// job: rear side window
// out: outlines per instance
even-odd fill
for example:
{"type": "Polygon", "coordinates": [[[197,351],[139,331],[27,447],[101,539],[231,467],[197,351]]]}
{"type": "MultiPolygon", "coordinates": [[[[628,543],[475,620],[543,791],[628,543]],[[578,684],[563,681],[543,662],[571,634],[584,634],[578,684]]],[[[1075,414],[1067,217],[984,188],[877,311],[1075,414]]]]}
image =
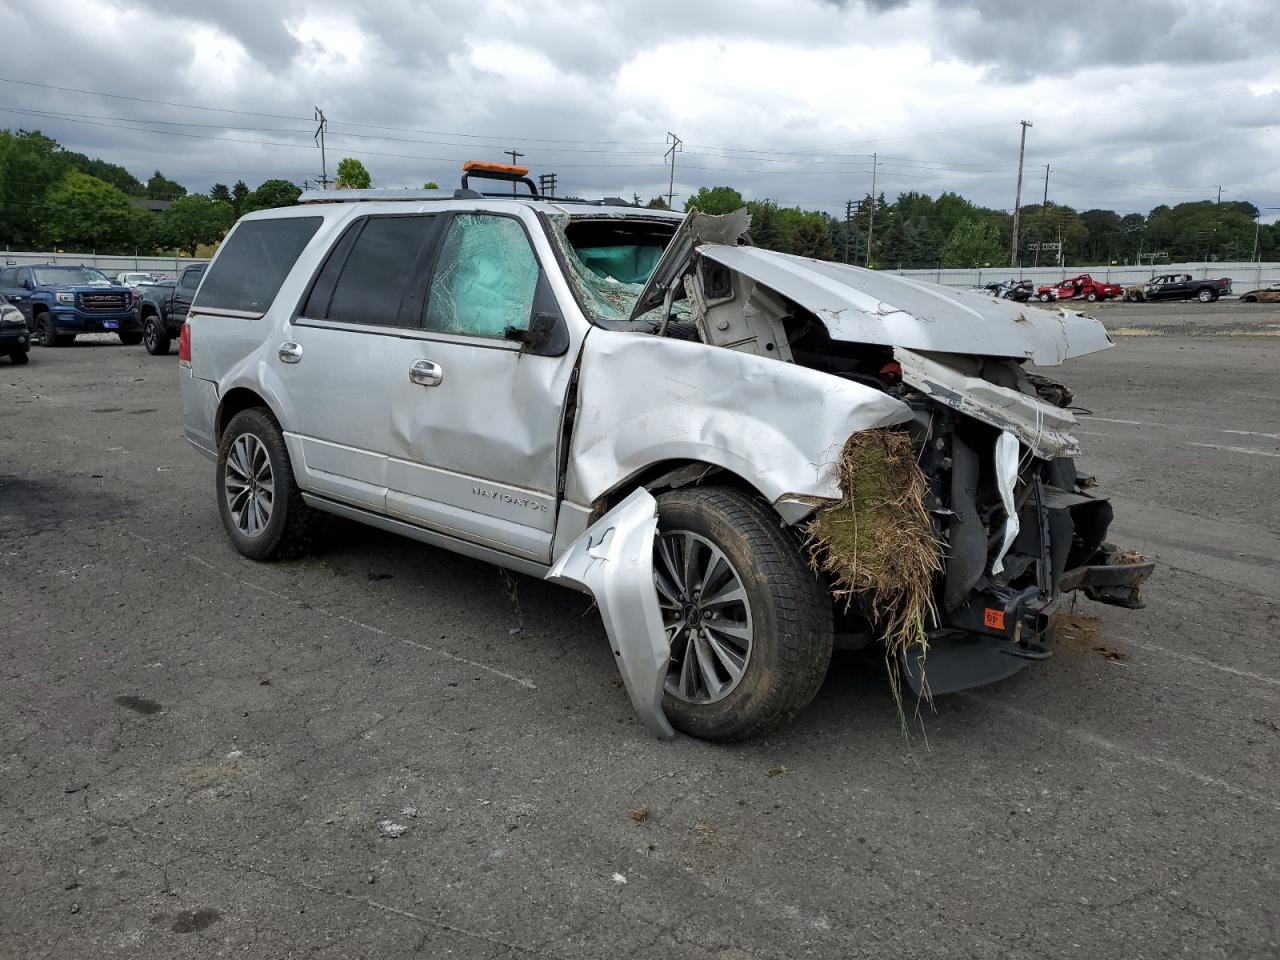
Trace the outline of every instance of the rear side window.
{"type": "Polygon", "coordinates": [[[434,215],[393,215],[369,217],[353,225],[335,245],[313,286],[303,309],[304,317],[363,325],[417,328],[421,322],[424,279],[424,260],[434,236],[434,215]]]}
{"type": "Polygon", "coordinates": [[[0,287],[13,287],[17,285],[17,272],[16,268],[9,268],[0,271],[0,287]]]}
{"type": "Polygon", "coordinates": [[[252,220],[241,222],[224,242],[200,292],[198,306],[205,309],[233,310],[261,315],[267,311],[300,254],[322,223],[323,217],[292,217],[266,220],[252,220]]]}
{"type": "Polygon", "coordinates": [[[178,289],[185,293],[193,293],[199,285],[200,279],[206,269],[202,266],[185,269],[177,285],[178,289]]]}

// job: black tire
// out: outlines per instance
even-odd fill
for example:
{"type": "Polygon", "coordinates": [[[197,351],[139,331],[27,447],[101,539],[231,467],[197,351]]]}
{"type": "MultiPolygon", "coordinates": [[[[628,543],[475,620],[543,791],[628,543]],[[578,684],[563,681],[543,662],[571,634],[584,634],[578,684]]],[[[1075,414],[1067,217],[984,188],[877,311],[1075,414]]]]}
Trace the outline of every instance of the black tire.
{"type": "Polygon", "coordinates": [[[719,547],[738,575],[750,604],[752,632],[750,653],[738,684],[722,699],[707,703],[690,702],[666,691],[662,707],[673,726],[691,735],[713,741],[732,741],[750,738],[791,719],[813,699],[826,677],[833,646],[832,602],[828,589],[808,567],[798,538],[782,527],[776,515],[764,504],[736,489],[720,487],[696,487],[670,491],[657,496],[659,532],[687,531],[719,547]]]}
{"type": "Polygon", "coordinates": [[[27,349],[17,351],[13,351],[9,355],[12,365],[26,365],[29,361],[29,357],[27,349]]]}
{"type": "Polygon", "coordinates": [[[1258,297],[1251,297],[1247,296],[1241,298],[1241,302],[1250,303],[1255,303],[1259,302],[1258,297]]]}
{"type": "Polygon", "coordinates": [[[142,332],[120,332],[118,336],[122,344],[128,346],[135,346],[142,342],[143,336],[142,332]]]}
{"type": "Polygon", "coordinates": [[[1208,303],[1216,301],[1218,298],[1218,294],[1210,288],[1203,288],[1197,292],[1197,299],[1202,303],[1208,303]]]}
{"type": "Polygon", "coordinates": [[[1041,302],[1047,302],[1051,299],[1049,294],[1045,293],[1037,294],[1037,299],[1041,302]]]}
{"type": "Polygon", "coordinates": [[[1094,302],[1099,299],[1098,294],[1092,291],[1086,295],[1085,299],[1089,302],[1094,302]]]}
{"type": "Polygon", "coordinates": [[[281,430],[270,412],[263,408],[251,408],[235,415],[221,436],[215,479],[215,491],[219,512],[232,543],[241,554],[253,560],[286,559],[306,550],[315,513],[305,505],[295,481],[289,456],[281,430]],[[252,437],[261,446],[268,458],[273,489],[269,516],[259,532],[249,534],[243,531],[234,516],[227,495],[228,458],[235,443],[242,436],[252,437]]]}
{"type": "Polygon", "coordinates": [[[34,317],[34,341],[45,347],[62,346],[61,339],[55,332],[48,313],[42,312],[34,317]]]}
{"type": "Polygon", "coordinates": [[[163,356],[168,354],[171,344],[171,340],[161,320],[156,315],[149,316],[144,324],[143,337],[143,343],[148,354],[155,356],[163,356]]]}

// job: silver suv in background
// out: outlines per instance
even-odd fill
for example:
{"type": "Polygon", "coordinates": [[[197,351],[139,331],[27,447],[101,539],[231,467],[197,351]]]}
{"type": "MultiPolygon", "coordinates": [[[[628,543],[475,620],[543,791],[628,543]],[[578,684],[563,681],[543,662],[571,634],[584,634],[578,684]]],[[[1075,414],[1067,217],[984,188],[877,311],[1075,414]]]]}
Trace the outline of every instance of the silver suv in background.
{"type": "Polygon", "coordinates": [[[886,642],[893,673],[920,693],[943,693],[1001,679],[1052,652],[1052,614],[1062,593],[1079,588],[1106,602],[1138,607],[1138,586],[1152,568],[1104,542],[1112,508],[1075,469],[1069,390],[1026,370],[1111,346],[1098,322],[1068,310],[1041,310],[867,270],[764,251],[749,245],[746,211],[718,218],[538,197],[521,171],[470,171],[529,184],[530,196],[440,192],[334,191],[304,195],[301,206],[248,214],[231,231],[201,282],[179,344],[184,434],[216,464],[211,488],[229,537],[243,555],[263,561],[304,548],[315,511],[336,514],[593,594],[632,703],[650,730],[724,740],[747,738],[795,715],[819,690],[836,642],[886,642]],[[890,563],[911,536],[925,567],[877,580],[844,537],[901,500],[873,549],[890,563]],[[860,501],[862,477],[889,477],[890,495],[860,501]]]}

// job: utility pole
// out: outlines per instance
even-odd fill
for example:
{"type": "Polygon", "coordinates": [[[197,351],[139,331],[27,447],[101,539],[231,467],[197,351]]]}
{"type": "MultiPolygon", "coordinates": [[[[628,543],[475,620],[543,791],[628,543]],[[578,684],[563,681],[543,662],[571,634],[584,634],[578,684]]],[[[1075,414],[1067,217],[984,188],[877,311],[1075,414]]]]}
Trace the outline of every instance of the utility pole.
{"type": "Polygon", "coordinates": [[[872,239],[873,235],[876,206],[876,172],[878,164],[877,158],[877,154],[873,153],[873,163],[871,189],[870,204],[870,215],[867,240],[867,248],[865,265],[870,268],[872,249],[872,239]]]}
{"type": "Polygon", "coordinates": [[[1018,266],[1021,188],[1022,184],[1026,134],[1027,128],[1034,125],[1029,121],[1020,121],[1022,129],[1021,134],[1019,157],[1015,197],[1015,207],[1013,212],[1012,229],[1011,256],[1010,267],[1014,268],[1018,266]]]}
{"type": "Polygon", "coordinates": [[[319,123],[314,137],[321,151],[322,165],[322,171],[320,179],[321,189],[327,189],[328,185],[325,139],[327,120],[320,108],[317,105],[314,109],[314,119],[319,123]]]}
{"type": "Polygon", "coordinates": [[[1220,205],[1221,201],[1222,186],[1220,184],[1217,188],[1217,202],[1216,200],[1217,205],[1220,205]]]}
{"type": "Polygon", "coordinates": [[[1039,230],[1037,244],[1033,266],[1038,266],[1040,250],[1043,244],[1044,233],[1047,217],[1047,199],[1050,171],[1050,164],[1046,163],[1044,182],[1044,194],[1042,204],[1039,230]]]}
{"type": "Polygon", "coordinates": [[[664,160],[670,156],[670,174],[668,198],[668,208],[673,210],[674,184],[675,158],[676,153],[682,152],[682,140],[673,133],[668,130],[666,142],[670,144],[669,148],[664,155],[664,160]]]}
{"type": "Polygon", "coordinates": [[[539,191],[542,195],[547,196],[554,197],[555,193],[557,176],[554,172],[549,174],[539,174],[539,191]]]}
{"type": "Polygon", "coordinates": [[[853,225],[855,201],[851,199],[846,201],[844,256],[844,263],[850,264],[850,237],[853,225]]]}
{"type": "MultiPolygon", "coordinates": [[[[511,156],[511,162],[513,166],[517,165],[517,159],[526,155],[521,152],[513,149],[504,151],[503,152],[511,156]]],[[[512,184],[512,193],[513,197],[517,195],[517,190],[516,183],[513,179],[512,184]]]]}

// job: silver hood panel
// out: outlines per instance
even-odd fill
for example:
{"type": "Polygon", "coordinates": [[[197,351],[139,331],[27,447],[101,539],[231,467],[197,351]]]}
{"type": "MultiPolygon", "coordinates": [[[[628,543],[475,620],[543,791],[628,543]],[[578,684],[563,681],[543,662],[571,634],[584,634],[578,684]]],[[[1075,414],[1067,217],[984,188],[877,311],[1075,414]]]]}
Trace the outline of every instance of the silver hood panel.
{"type": "Polygon", "coordinates": [[[697,253],[747,276],[813,312],[824,323],[833,339],[906,348],[917,351],[1028,359],[1041,366],[1057,365],[1072,357],[1098,352],[1114,345],[1100,322],[1077,312],[1019,304],[901,276],[838,263],[822,261],[745,246],[705,243],[698,246],[697,253]]]}

